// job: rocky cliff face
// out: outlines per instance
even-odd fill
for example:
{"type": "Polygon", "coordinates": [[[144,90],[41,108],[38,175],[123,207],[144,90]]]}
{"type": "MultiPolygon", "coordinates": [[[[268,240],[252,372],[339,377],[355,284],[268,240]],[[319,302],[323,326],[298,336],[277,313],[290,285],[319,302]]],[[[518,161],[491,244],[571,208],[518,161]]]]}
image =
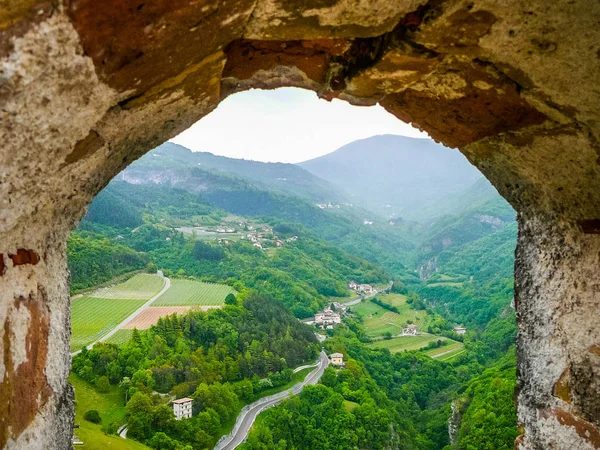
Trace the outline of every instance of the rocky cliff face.
{"type": "Polygon", "coordinates": [[[452,413],[448,420],[448,431],[449,439],[452,446],[455,443],[457,439],[462,417],[462,413],[459,409],[457,402],[453,400],[451,407],[452,413]]]}

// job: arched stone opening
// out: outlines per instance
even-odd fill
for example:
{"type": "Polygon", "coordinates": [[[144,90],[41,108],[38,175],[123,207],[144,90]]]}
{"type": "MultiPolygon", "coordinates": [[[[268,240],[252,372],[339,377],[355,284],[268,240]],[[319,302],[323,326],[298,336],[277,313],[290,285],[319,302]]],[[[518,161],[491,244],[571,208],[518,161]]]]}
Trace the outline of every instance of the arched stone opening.
{"type": "Polygon", "coordinates": [[[323,98],[340,98],[361,106],[379,103],[399,118],[427,131],[437,140],[460,149],[518,210],[520,227],[516,267],[519,375],[519,419],[523,427],[518,443],[520,449],[600,448],[600,328],[596,323],[599,311],[600,213],[600,116],[600,6],[595,2],[417,0],[385,0],[284,2],[277,0],[237,0],[230,2],[163,1],[29,0],[9,3],[0,9],[0,202],[0,322],[3,335],[0,357],[0,446],[7,448],[70,448],[72,395],[66,380],[69,368],[69,307],[65,244],[69,232],[95,194],[129,162],[183,130],[216,107],[224,96],[252,87],[296,86],[314,90],[323,98]]]}

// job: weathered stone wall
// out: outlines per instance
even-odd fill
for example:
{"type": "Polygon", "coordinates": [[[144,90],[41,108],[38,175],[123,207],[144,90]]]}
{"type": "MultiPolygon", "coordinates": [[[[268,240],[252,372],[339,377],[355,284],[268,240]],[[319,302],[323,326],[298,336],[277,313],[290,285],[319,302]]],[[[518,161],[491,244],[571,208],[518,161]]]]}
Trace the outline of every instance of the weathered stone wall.
{"type": "Polygon", "coordinates": [[[526,213],[520,215],[516,271],[515,299],[519,332],[517,347],[519,362],[519,420],[526,425],[525,433],[519,440],[522,448],[540,449],[595,449],[600,448],[600,343],[599,310],[600,278],[597,271],[600,266],[600,234],[586,234],[580,227],[564,221],[526,213]]]}
{"type": "Polygon", "coordinates": [[[223,97],[247,88],[304,87],[327,99],[340,98],[357,105],[381,104],[397,117],[429,132],[435,139],[461,150],[520,212],[520,233],[516,275],[519,325],[519,416],[524,434],[517,441],[520,449],[572,449],[599,448],[599,327],[593,322],[599,312],[598,271],[600,220],[600,25],[600,5],[597,1],[487,0],[311,0],[307,1],[259,0],[103,0],[11,0],[0,4],[0,333],[0,399],[0,448],[67,448],[72,416],[72,396],[67,384],[69,317],[68,278],[65,261],[65,239],[93,196],[129,162],[185,129],[215,108],[223,97]]]}

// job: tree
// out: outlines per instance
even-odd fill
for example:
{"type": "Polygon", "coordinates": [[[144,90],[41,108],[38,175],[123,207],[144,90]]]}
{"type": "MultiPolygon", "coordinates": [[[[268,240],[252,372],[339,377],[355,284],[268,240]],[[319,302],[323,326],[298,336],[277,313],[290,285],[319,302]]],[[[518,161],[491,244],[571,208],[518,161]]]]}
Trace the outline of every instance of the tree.
{"type": "Polygon", "coordinates": [[[149,397],[145,394],[141,392],[135,393],[127,404],[126,409],[126,414],[128,426],[128,434],[135,439],[142,441],[148,438],[151,434],[152,415],[153,409],[152,403],[149,397]]]}
{"type": "Polygon", "coordinates": [[[110,384],[109,380],[107,376],[102,376],[98,380],[97,379],[96,386],[99,392],[104,393],[108,393],[110,390],[110,384]]]}
{"type": "Polygon", "coordinates": [[[237,300],[234,294],[230,293],[226,296],[224,303],[228,305],[235,305],[237,304],[237,300]]]}
{"type": "Polygon", "coordinates": [[[156,407],[152,413],[152,425],[154,429],[162,431],[170,431],[173,425],[175,418],[173,411],[171,407],[165,404],[156,407]]]}
{"type": "Polygon", "coordinates": [[[158,432],[153,435],[153,437],[148,441],[148,445],[152,448],[158,450],[175,450],[178,446],[178,442],[170,438],[169,436],[162,432],[158,432]]]}

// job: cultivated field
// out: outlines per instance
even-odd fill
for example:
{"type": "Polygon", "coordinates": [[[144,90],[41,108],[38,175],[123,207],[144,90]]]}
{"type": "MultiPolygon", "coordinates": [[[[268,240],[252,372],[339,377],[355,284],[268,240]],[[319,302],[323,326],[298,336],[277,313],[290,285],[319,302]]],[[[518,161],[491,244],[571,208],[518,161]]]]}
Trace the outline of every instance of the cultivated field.
{"type": "Polygon", "coordinates": [[[406,302],[406,297],[399,294],[391,294],[387,295],[379,295],[376,297],[382,301],[398,308],[399,313],[389,311],[368,300],[351,307],[351,310],[363,318],[366,334],[372,337],[381,336],[389,332],[393,335],[400,334],[403,328],[410,322],[414,323],[422,330],[428,326],[429,318],[426,312],[413,310],[406,302]]]}
{"type": "Polygon", "coordinates": [[[119,345],[130,341],[133,333],[133,329],[119,329],[108,339],[105,342],[119,345]]]}
{"type": "Polygon", "coordinates": [[[119,323],[143,305],[148,299],[133,300],[131,299],[109,299],[85,296],[73,299],[71,307],[72,324],[71,351],[79,350],[84,346],[96,341],[116,327],[119,323]]]}
{"type": "Polygon", "coordinates": [[[424,333],[417,336],[409,336],[393,338],[388,340],[380,340],[369,344],[369,347],[377,349],[386,348],[392,353],[400,352],[406,350],[418,350],[426,346],[432,341],[437,340],[435,336],[424,333]]]}
{"type": "Polygon", "coordinates": [[[190,280],[172,279],[170,288],[154,302],[152,304],[153,307],[158,306],[218,306],[223,304],[226,296],[230,293],[236,293],[232,288],[226,285],[207,283],[190,280]]]}
{"type": "Polygon", "coordinates": [[[395,353],[403,351],[419,350],[425,347],[431,342],[444,341],[451,341],[448,345],[433,349],[424,353],[429,355],[429,352],[438,352],[435,354],[440,354],[447,351],[451,351],[454,349],[462,348],[462,343],[451,340],[445,337],[432,335],[427,333],[422,334],[417,336],[407,336],[394,338],[387,340],[380,340],[370,344],[369,347],[377,349],[382,348],[387,348],[391,353],[395,353]]]}
{"type": "Polygon", "coordinates": [[[466,352],[466,349],[462,348],[451,352],[447,354],[442,355],[436,358],[439,361],[449,361],[458,356],[466,352]]]}
{"type": "Polygon", "coordinates": [[[152,306],[142,312],[122,327],[122,329],[132,329],[136,328],[140,330],[147,329],[156,324],[161,317],[169,316],[173,314],[186,314],[190,309],[199,310],[205,310],[220,307],[216,305],[201,306],[195,305],[197,306],[176,306],[156,307],[152,306]]]}
{"type": "Polygon", "coordinates": [[[113,329],[122,321],[160,291],[165,283],[164,279],[156,275],[144,274],[138,274],[124,282],[107,288],[100,289],[88,295],[74,298],[71,305],[72,328],[71,345],[71,350],[75,351],[99,339],[113,329]]]}
{"type": "Polygon", "coordinates": [[[90,297],[106,299],[143,299],[148,300],[158,293],[163,287],[165,282],[163,278],[156,275],[148,274],[138,274],[126,281],[110,287],[99,289],[88,295],[90,297]]]}
{"type": "Polygon", "coordinates": [[[466,350],[463,344],[459,342],[454,342],[454,343],[424,352],[426,354],[431,357],[441,361],[447,361],[465,352],[466,350]]]}
{"type": "Polygon", "coordinates": [[[122,329],[132,329],[136,328],[140,330],[148,329],[149,328],[157,323],[159,318],[173,314],[184,314],[192,308],[191,306],[176,306],[174,307],[150,307],[143,311],[126,324],[122,326],[122,329]]]}

